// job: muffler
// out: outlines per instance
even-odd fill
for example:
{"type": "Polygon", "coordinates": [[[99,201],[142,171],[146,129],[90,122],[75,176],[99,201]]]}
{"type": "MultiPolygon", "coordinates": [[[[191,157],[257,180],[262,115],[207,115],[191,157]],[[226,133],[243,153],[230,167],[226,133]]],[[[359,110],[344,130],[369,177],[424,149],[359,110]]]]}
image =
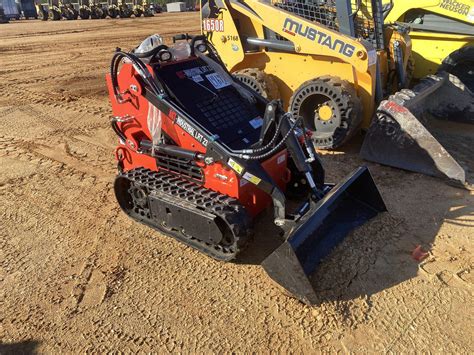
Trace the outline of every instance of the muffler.
{"type": "Polygon", "coordinates": [[[466,186],[472,178],[471,174],[474,169],[472,158],[472,148],[474,144],[474,94],[460,82],[458,78],[446,72],[442,74],[425,78],[411,90],[404,89],[381,103],[363,142],[360,154],[366,160],[432,176],[448,179],[462,186],[466,186]]]}
{"type": "Polygon", "coordinates": [[[321,260],[330,254],[334,247],[344,239],[350,231],[362,225],[379,213],[386,211],[386,206],[367,167],[360,167],[329,191],[325,197],[310,207],[309,211],[302,216],[287,233],[284,242],[271,254],[263,261],[262,266],[271,278],[298,299],[307,304],[314,304],[318,302],[318,298],[310,279],[310,275],[313,274],[321,260]]]}

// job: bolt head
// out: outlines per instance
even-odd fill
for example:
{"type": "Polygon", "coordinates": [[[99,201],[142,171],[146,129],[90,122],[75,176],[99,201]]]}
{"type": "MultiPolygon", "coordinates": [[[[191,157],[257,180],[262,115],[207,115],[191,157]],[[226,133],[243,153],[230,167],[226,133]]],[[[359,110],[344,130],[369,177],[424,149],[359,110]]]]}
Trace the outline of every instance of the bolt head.
{"type": "Polygon", "coordinates": [[[285,221],[281,219],[276,219],[275,218],[274,223],[276,226],[280,226],[280,227],[284,225],[285,223],[285,221]]]}

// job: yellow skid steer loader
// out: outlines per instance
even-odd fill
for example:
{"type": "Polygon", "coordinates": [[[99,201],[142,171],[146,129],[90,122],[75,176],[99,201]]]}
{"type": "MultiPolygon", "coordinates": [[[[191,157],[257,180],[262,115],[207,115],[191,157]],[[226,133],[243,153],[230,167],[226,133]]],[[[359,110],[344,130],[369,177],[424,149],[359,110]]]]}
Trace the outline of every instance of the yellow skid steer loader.
{"type": "Polygon", "coordinates": [[[416,1],[406,0],[389,1],[384,4],[385,23],[404,23],[410,27],[410,35],[412,42],[412,51],[415,64],[414,79],[420,79],[428,75],[443,71],[449,72],[457,76],[470,90],[474,92],[474,0],[420,0],[416,1]]]}
{"type": "MultiPolygon", "coordinates": [[[[460,157],[453,157],[452,148],[457,152],[461,146],[472,147],[473,135],[468,134],[468,129],[462,127],[462,142],[450,138],[448,145],[442,143],[434,132],[436,127],[445,120],[463,118],[465,122],[472,121],[474,116],[473,93],[453,75],[443,74],[425,80],[412,90],[407,90],[414,70],[411,48],[410,27],[402,23],[384,24],[384,17],[389,9],[378,0],[201,0],[202,31],[216,48],[229,71],[260,94],[268,98],[280,98],[295,117],[301,116],[307,128],[311,130],[315,147],[322,149],[334,149],[340,147],[362,128],[368,130],[362,149],[362,156],[369,160],[431,175],[446,177],[464,185],[468,169],[460,157]]],[[[450,131],[455,131],[455,125],[449,121],[450,131]]],[[[472,164],[471,159],[466,159],[466,165],[472,164]]],[[[460,155],[467,156],[465,151],[460,155]]]]}

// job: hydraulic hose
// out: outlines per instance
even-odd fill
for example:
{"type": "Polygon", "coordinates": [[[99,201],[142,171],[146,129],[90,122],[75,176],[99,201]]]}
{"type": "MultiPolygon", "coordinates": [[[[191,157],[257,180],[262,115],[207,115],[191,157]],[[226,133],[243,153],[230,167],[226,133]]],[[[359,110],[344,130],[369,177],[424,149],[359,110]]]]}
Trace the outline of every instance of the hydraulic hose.
{"type": "Polygon", "coordinates": [[[133,66],[140,76],[146,83],[155,95],[159,95],[162,91],[156,84],[151,74],[148,70],[144,63],[134,55],[130,53],[126,53],[121,51],[117,51],[114,55],[111,62],[111,75],[112,85],[116,98],[120,100],[121,94],[118,89],[117,71],[120,64],[121,59],[126,58],[130,60],[133,66]]]}
{"type": "Polygon", "coordinates": [[[282,122],[283,118],[289,114],[285,114],[282,119],[281,118],[276,128],[274,135],[270,141],[265,146],[253,149],[236,150],[232,152],[234,153],[232,154],[248,154],[252,155],[258,153],[259,153],[268,149],[273,145],[278,137],[282,122]]]}
{"type": "Polygon", "coordinates": [[[270,150],[264,154],[258,155],[236,154],[238,155],[230,154],[246,160],[258,160],[266,158],[272,155],[283,146],[283,145],[290,135],[294,133],[294,130],[300,122],[302,118],[298,117],[293,123],[287,133],[282,137],[281,141],[270,150]]]}

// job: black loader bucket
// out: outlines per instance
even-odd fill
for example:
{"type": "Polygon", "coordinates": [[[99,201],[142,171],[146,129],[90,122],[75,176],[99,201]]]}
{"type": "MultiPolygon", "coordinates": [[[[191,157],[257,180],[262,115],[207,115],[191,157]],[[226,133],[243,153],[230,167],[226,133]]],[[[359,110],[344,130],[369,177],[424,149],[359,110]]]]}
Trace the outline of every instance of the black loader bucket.
{"type": "Polygon", "coordinates": [[[382,164],[437,177],[446,178],[464,187],[471,178],[474,168],[474,161],[471,156],[474,145],[474,94],[451,74],[444,73],[439,75],[425,78],[412,90],[403,90],[392,96],[387,100],[382,102],[364,140],[361,151],[362,158],[382,164]]]}
{"type": "Polygon", "coordinates": [[[362,225],[382,211],[386,211],[386,207],[367,167],[360,167],[338,184],[321,200],[313,206],[295,225],[287,234],[285,242],[281,245],[263,261],[262,266],[271,278],[279,284],[295,297],[308,304],[317,304],[317,296],[309,278],[323,258],[330,254],[333,248],[342,241],[351,230],[362,225]]]}

